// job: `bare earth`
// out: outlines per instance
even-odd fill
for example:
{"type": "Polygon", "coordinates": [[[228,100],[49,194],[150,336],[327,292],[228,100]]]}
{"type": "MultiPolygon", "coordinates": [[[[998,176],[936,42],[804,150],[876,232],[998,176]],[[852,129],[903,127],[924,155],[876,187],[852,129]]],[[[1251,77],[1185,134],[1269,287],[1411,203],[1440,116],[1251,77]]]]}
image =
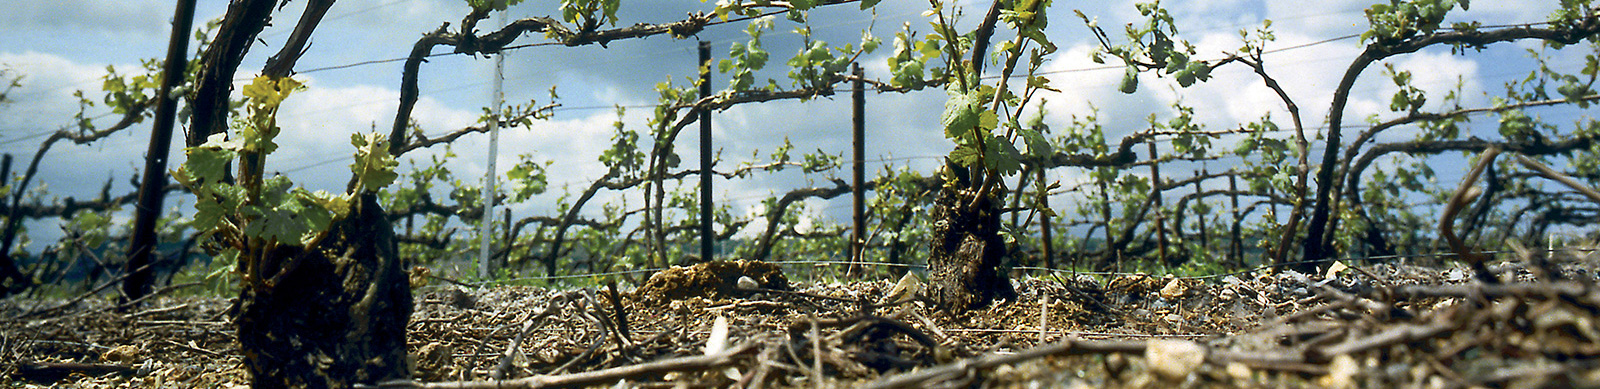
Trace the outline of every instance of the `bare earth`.
{"type": "MultiPolygon", "coordinates": [[[[1594,259],[1583,253],[1563,259],[1559,277],[1514,262],[1497,267],[1512,284],[1479,284],[1465,268],[1438,269],[1391,264],[1363,265],[1333,275],[1261,272],[1203,278],[1137,276],[1101,277],[1067,274],[1015,279],[1019,299],[986,309],[954,315],[934,310],[925,301],[888,302],[895,280],[830,284],[789,283],[767,265],[729,262],[663,271],[643,286],[613,294],[608,287],[558,291],[529,287],[468,288],[442,283],[420,287],[409,334],[415,382],[388,383],[397,387],[492,387],[497,377],[510,387],[584,386],[617,387],[1253,387],[1265,386],[1368,387],[1563,387],[1600,385],[1600,290],[1595,287],[1594,259]]],[[[43,311],[65,302],[15,298],[0,303],[0,378],[7,387],[245,387],[227,299],[162,297],[133,313],[115,313],[109,303],[95,297],[60,310],[43,311]]]]}

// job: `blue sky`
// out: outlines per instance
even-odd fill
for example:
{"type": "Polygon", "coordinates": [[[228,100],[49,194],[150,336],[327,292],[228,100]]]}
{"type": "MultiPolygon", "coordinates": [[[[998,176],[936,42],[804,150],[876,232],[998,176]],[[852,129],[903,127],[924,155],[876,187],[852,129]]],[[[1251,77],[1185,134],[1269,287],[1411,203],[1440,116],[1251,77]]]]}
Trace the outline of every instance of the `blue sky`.
{"type": "MultiPolygon", "coordinates": [[[[581,48],[543,47],[518,50],[505,57],[507,102],[546,101],[546,90],[555,85],[565,108],[548,121],[502,133],[499,166],[502,171],[524,153],[551,162],[551,193],[514,207],[519,216],[549,213],[564,184],[577,191],[604,172],[594,156],[608,145],[614,115],[609,105],[647,105],[654,102],[653,85],[670,77],[681,83],[694,73],[695,41],[656,37],[581,48]]],[[[72,122],[75,89],[98,97],[99,79],[108,64],[123,72],[136,72],[139,59],[163,57],[173,5],[169,2],[99,0],[67,2],[14,2],[0,17],[0,64],[26,75],[11,105],[0,107],[0,150],[26,162],[46,133],[72,122]]],[[[1100,67],[1087,59],[1094,41],[1072,11],[1081,10],[1115,33],[1138,16],[1131,2],[1056,2],[1050,12],[1052,37],[1062,49],[1045,65],[1062,94],[1048,94],[1049,123],[1062,123],[1097,106],[1112,139],[1142,128],[1147,116],[1170,117],[1174,100],[1195,106],[1200,119],[1212,129],[1227,129],[1271,113],[1289,128],[1281,102],[1242,65],[1218,69],[1212,81],[1182,90],[1169,80],[1145,76],[1137,94],[1123,95],[1115,90],[1121,69],[1065,72],[1100,67]]],[[[281,113],[283,151],[269,157],[268,170],[282,172],[310,189],[342,189],[347,178],[348,133],[388,129],[395,110],[401,63],[388,62],[301,74],[311,88],[291,98],[281,113]]],[[[1279,40],[1267,48],[1295,46],[1358,33],[1367,26],[1362,11],[1372,0],[1303,2],[1228,0],[1168,3],[1184,37],[1199,47],[1199,58],[1218,58],[1240,46],[1238,31],[1271,19],[1279,40]]],[[[445,22],[457,23],[468,10],[464,0],[341,0],[333,7],[298,67],[300,71],[404,56],[418,37],[445,22]]],[[[848,152],[848,94],[828,100],[747,105],[716,114],[714,139],[723,151],[723,169],[750,160],[752,149],[766,154],[788,137],[799,151],[821,150],[834,154],[848,152]]],[[[937,129],[944,92],[933,90],[909,94],[868,94],[868,155],[870,172],[889,163],[929,172],[951,146],[937,129]]],[[[56,196],[92,197],[107,178],[115,180],[113,194],[133,190],[126,183],[139,168],[149,129],[147,124],[89,146],[59,145],[45,159],[38,181],[56,196]]],[[[1416,71],[1417,85],[1437,97],[1461,80],[1468,105],[1483,106],[1505,80],[1527,74],[1526,49],[1538,46],[1517,42],[1459,56],[1444,50],[1429,50],[1392,61],[1398,68],[1416,71]]],[[[490,95],[491,60],[456,55],[432,58],[421,70],[422,99],[413,117],[431,135],[473,124],[490,95]]],[[[1358,39],[1344,39],[1268,55],[1267,67],[1301,106],[1309,128],[1323,123],[1334,83],[1360,49],[1358,39]]],[[[892,37],[904,22],[923,29],[925,1],[886,0],[872,16],[849,5],[816,10],[810,18],[817,38],[838,45],[857,42],[864,29],[885,40],[885,48],[861,60],[869,76],[884,76],[892,37]]],[[[717,185],[719,201],[734,205],[736,212],[755,212],[761,199],[827,176],[787,172],[717,185]]],[[[1487,25],[1543,21],[1557,1],[1536,2],[1474,2],[1471,12],[1456,12],[1451,20],[1483,20],[1487,25]]],[[[623,2],[622,24],[675,21],[690,11],[709,11],[715,2],[652,0],[623,2]]],[[[251,50],[236,78],[249,79],[282,43],[305,2],[291,2],[251,50]]],[[[1374,66],[1356,86],[1347,119],[1359,121],[1375,113],[1385,117],[1392,88],[1374,66]]],[[[757,77],[783,80],[782,64],[800,44],[795,23],[779,19],[764,41],[773,55],[773,67],[757,77]]],[[[455,143],[452,170],[463,180],[482,178],[487,135],[474,135],[455,143]]],[[[713,42],[713,57],[723,58],[730,43],[746,40],[743,22],[711,27],[696,38],[713,42]]],[[[552,2],[530,1],[509,9],[511,17],[559,14],[552,2]]],[[[812,203],[816,217],[835,218],[848,213],[848,199],[812,203]]],[[[225,2],[201,1],[196,24],[222,16],[225,2]]],[[[1586,52],[1582,46],[1557,55],[1556,67],[1572,71],[1586,52]]],[[[647,108],[631,109],[623,121],[644,134],[647,108]]],[[[1084,177],[1077,169],[1058,169],[1051,174],[1068,187],[1084,177]]],[[[687,161],[697,159],[694,134],[685,134],[679,149],[687,161]]],[[[1532,112],[1552,118],[1581,115],[1575,108],[1532,112]]],[[[988,4],[966,0],[968,25],[988,4]]],[[[1444,181],[1460,175],[1459,170],[1436,165],[1444,181]]],[[[1474,134],[1497,138],[1493,128],[1479,128],[1474,134]]],[[[425,159],[443,148],[406,155],[425,159]]],[[[540,37],[524,36],[518,42],[539,43],[540,37]]],[[[715,88],[723,88],[725,77],[716,75],[715,88]]],[[[1191,174],[1174,170],[1169,178],[1191,174]]]]}

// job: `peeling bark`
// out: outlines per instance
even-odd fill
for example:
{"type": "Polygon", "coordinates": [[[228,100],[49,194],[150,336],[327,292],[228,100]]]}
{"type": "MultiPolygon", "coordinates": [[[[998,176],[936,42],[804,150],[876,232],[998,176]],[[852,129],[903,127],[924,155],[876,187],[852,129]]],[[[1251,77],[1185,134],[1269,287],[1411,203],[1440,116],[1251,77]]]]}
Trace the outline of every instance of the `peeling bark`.
{"type": "Polygon", "coordinates": [[[944,309],[962,311],[985,307],[996,299],[1014,300],[1016,295],[1007,274],[999,268],[1009,249],[999,235],[1001,225],[998,192],[977,199],[978,191],[947,188],[941,191],[931,212],[933,223],[932,239],[928,261],[929,279],[928,291],[931,298],[944,309]]]}

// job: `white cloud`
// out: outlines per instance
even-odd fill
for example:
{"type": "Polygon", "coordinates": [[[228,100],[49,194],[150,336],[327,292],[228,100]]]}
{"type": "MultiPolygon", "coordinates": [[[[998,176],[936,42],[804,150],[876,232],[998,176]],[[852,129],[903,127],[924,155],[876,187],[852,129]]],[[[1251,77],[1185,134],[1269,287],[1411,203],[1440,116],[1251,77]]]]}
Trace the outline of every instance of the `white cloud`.
{"type": "MultiPolygon", "coordinates": [[[[73,96],[78,86],[89,85],[85,94],[92,101],[100,105],[97,78],[104,75],[106,65],[78,63],[53,54],[25,52],[21,53],[0,53],[0,63],[10,67],[25,77],[22,81],[23,86],[13,91],[8,98],[14,100],[13,104],[0,107],[0,144],[0,151],[14,155],[14,171],[20,172],[31,159],[48,134],[72,124],[77,110],[77,98],[73,96]]],[[[124,179],[137,167],[142,167],[141,157],[148,144],[148,125],[136,125],[119,133],[89,145],[75,145],[68,141],[57,142],[41,161],[37,182],[50,185],[52,196],[93,197],[108,178],[117,177],[112,194],[125,193],[124,179]]],[[[121,119],[116,115],[108,115],[94,122],[101,128],[121,119]]],[[[103,107],[89,108],[87,115],[94,117],[106,111],[103,107]]],[[[126,73],[138,68],[130,65],[119,65],[118,69],[126,73]]]]}
{"type": "MultiPolygon", "coordinates": [[[[1445,110],[1443,98],[1460,84],[1463,105],[1467,107],[1487,106],[1488,102],[1484,95],[1484,88],[1480,83],[1478,62],[1444,52],[1427,52],[1412,54],[1392,61],[1397,72],[1410,71],[1412,75],[1412,85],[1422,90],[1429,99],[1423,111],[1441,111],[1445,110]]],[[[1390,98],[1398,89],[1388,78],[1383,76],[1381,67],[1374,65],[1368,72],[1371,80],[1367,85],[1378,84],[1359,90],[1368,94],[1379,112],[1379,116],[1386,119],[1401,116],[1388,110],[1390,98]]],[[[1387,131],[1378,138],[1382,142],[1412,139],[1417,132],[1414,128],[1408,127],[1387,131]]]]}
{"type": "Polygon", "coordinates": [[[1117,89],[1125,73],[1121,68],[1102,69],[1116,63],[1114,58],[1107,58],[1107,64],[1094,63],[1088,56],[1093,46],[1087,44],[1080,44],[1065,48],[1041,69],[1051,81],[1053,87],[1060,89],[1062,93],[1047,93],[1039,96],[1046,99],[1047,117],[1046,122],[1059,131],[1072,121],[1072,116],[1083,117],[1097,110],[1100,122],[1105,128],[1107,140],[1114,143],[1123,136],[1144,129],[1147,115],[1167,112],[1169,103],[1160,97],[1168,82],[1148,74],[1141,75],[1137,91],[1132,94],[1121,93],[1117,89]]]}
{"type": "MultiPolygon", "coordinates": [[[[294,170],[350,155],[353,150],[349,142],[350,134],[372,132],[388,135],[392,125],[399,94],[397,90],[386,87],[366,85],[346,86],[322,86],[317,78],[301,76],[309,88],[290,97],[280,110],[279,123],[283,131],[279,136],[280,151],[269,157],[269,170],[294,170]]],[[[411,116],[428,135],[436,135],[475,124],[477,112],[450,107],[430,97],[421,97],[411,116]]],[[[299,183],[313,189],[342,190],[349,177],[347,162],[338,162],[289,174],[299,183]]]]}
{"type": "Polygon", "coordinates": [[[1453,11],[1447,19],[1447,23],[1453,21],[1488,20],[1496,20],[1485,24],[1512,24],[1544,22],[1558,7],[1560,2],[1527,2],[1505,1],[1479,1],[1471,3],[1471,9],[1464,11],[1458,9],[1453,11]]]}
{"type": "Polygon", "coordinates": [[[328,18],[349,18],[354,24],[385,25],[398,20],[420,20],[437,19],[442,15],[451,15],[464,16],[470,9],[467,2],[459,0],[348,0],[337,3],[329,13],[328,18]]]}
{"type": "Polygon", "coordinates": [[[1374,2],[1370,0],[1335,0],[1317,2],[1313,7],[1304,2],[1294,1],[1266,1],[1266,18],[1274,21],[1274,29],[1278,31],[1299,33],[1312,37],[1317,40],[1358,33],[1368,27],[1363,11],[1374,2]]]}
{"type": "MultiPolygon", "coordinates": [[[[1213,129],[1223,129],[1258,120],[1268,113],[1285,128],[1291,128],[1285,102],[1251,69],[1241,63],[1232,63],[1214,71],[1211,80],[1180,90],[1168,80],[1159,90],[1165,102],[1171,103],[1181,98],[1184,104],[1195,107],[1197,116],[1213,129]]],[[[1307,127],[1315,127],[1323,120],[1339,78],[1348,64],[1361,50],[1342,41],[1317,46],[1313,49],[1301,49],[1269,54],[1262,59],[1267,72],[1296,104],[1307,127]]],[[[1201,36],[1191,42],[1197,45],[1199,58],[1216,59],[1239,48],[1242,44],[1237,35],[1214,33],[1201,36]]],[[[1313,42],[1313,37],[1291,32],[1279,32],[1277,41],[1269,43],[1267,47],[1287,47],[1313,42]]],[[[1354,96],[1358,101],[1365,96],[1354,96]]]]}
{"type": "Polygon", "coordinates": [[[1174,17],[1182,34],[1191,34],[1195,32],[1234,32],[1240,28],[1259,24],[1262,16],[1253,0],[1218,0],[1214,1],[1192,1],[1163,4],[1174,17]]]}
{"type": "MultiPolygon", "coordinates": [[[[22,86],[12,91],[8,97],[15,104],[7,106],[0,106],[0,110],[27,113],[23,115],[14,114],[0,115],[0,129],[27,131],[29,127],[42,131],[70,123],[77,106],[76,91],[83,88],[91,100],[99,103],[97,97],[101,78],[106,74],[105,65],[79,63],[57,55],[30,51],[21,53],[0,52],[0,67],[8,67],[22,77],[22,86]]],[[[117,69],[124,74],[141,74],[141,69],[132,65],[117,65],[117,69]]],[[[1,139],[12,138],[7,133],[1,139]]]]}
{"type": "Polygon", "coordinates": [[[23,1],[11,2],[6,7],[6,12],[0,12],[0,24],[6,25],[8,29],[36,29],[53,30],[65,33],[75,33],[88,32],[100,34],[133,35],[148,39],[164,36],[169,27],[168,21],[174,8],[169,2],[149,0],[101,0],[97,1],[23,1]]]}

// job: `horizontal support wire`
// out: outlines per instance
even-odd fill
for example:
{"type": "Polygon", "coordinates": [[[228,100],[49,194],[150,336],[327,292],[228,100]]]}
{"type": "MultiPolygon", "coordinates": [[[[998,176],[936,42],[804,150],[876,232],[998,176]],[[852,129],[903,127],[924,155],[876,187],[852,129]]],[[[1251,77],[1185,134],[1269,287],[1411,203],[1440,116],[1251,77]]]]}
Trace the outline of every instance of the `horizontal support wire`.
{"type": "MultiPolygon", "coordinates": [[[[1395,259],[1443,257],[1456,256],[1458,253],[1424,253],[1420,254],[1402,254],[1377,256],[1332,258],[1317,260],[1291,262],[1258,266],[1248,269],[1216,274],[1175,277],[1175,279],[1198,280],[1220,278],[1256,272],[1267,269],[1306,264],[1318,264],[1342,261],[1349,262],[1370,262],[1395,259]]],[[[662,268],[641,269],[569,275],[524,277],[468,283],[479,286],[526,281],[569,279],[631,274],[651,273],[668,269],[662,268]]],[[[927,265],[878,262],[812,260],[792,260],[790,261],[771,261],[766,263],[782,265],[855,265],[925,269],[927,265]]],[[[1100,276],[1148,276],[1150,273],[1132,272],[1112,272],[1080,271],[1027,266],[1017,266],[1010,269],[1030,271],[1043,271],[1060,274],[1066,274],[1100,276]]],[[[1548,253],[1564,251],[1596,252],[1600,249],[1571,247],[1572,248],[1558,248],[1533,251],[1548,253]]],[[[1492,255],[1517,253],[1514,251],[1485,251],[1478,254],[1492,255]]]]}

